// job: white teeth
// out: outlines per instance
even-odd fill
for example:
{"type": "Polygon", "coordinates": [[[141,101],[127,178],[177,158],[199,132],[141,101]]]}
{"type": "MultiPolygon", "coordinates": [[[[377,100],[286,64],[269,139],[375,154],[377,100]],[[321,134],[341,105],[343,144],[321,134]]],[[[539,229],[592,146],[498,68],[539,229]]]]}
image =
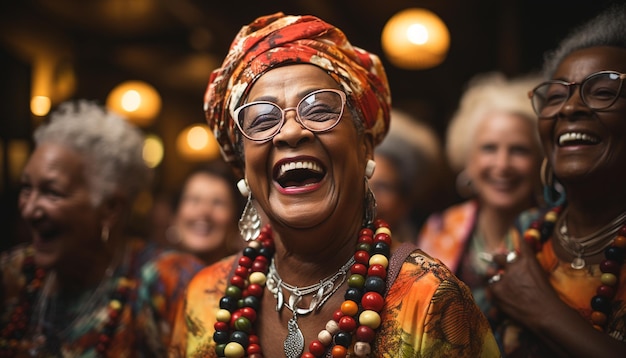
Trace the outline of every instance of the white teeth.
{"type": "Polygon", "coordinates": [[[571,133],[566,133],[560,136],[558,140],[559,141],[559,145],[562,145],[567,142],[572,141],[584,141],[592,143],[598,143],[599,139],[588,135],[586,134],[574,132],[569,132],[571,133]]]}
{"type": "Polygon", "coordinates": [[[317,163],[308,161],[300,161],[296,162],[292,162],[281,165],[278,175],[279,177],[285,174],[287,171],[297,169],[307,169],[321,173],[322,171],[320,167],[317,163]]]}

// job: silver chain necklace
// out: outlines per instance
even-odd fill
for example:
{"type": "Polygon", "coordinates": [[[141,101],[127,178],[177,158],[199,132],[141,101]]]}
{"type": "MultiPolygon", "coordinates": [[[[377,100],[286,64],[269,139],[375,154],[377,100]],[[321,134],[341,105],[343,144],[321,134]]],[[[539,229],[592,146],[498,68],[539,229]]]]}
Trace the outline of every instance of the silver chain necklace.
{"type": "Polygon", "coordinates": [[[575,256],[571,263],[571,267],[575,269],[583,269],[586,265],[584,257],[592,256],[601,252],[613,242],[612,238],[614,237],[626,221],[626,211],[619,215],[606,225],[591,234],[575,239],[569,236],[566,220],[567,207],[559,217],[557,226],[560,228],[554,232],[562,247],[571,255],[575,256]]]}
{"type": "Polygon", "coordinates": [[[302,287],[293,286],[283,281],[276,270],[275,264],[273,258],[270,264],[267,276],[267,281],[266,285],[277,301],[276,310],[279,313],[284,305],[286,307],[293,312],[293,316],[288,323],[288,334],[284,342],[284,350],[287,358],[295,358],[300,357],[304,349],[304,337],[297,323],[297,315],[307,315],[314,311],[318,311],[322,306],[341,286],[345,282],[349,268],[356,262],[352,255],[349,260],[334,274],[313,285],[302,287]],[[302,308],[298,306],[304,297],[313,294],[314,295],[307,308],[302,308]],[[283,290],[289,292],[289,299],[285,302],[283,290]]]}

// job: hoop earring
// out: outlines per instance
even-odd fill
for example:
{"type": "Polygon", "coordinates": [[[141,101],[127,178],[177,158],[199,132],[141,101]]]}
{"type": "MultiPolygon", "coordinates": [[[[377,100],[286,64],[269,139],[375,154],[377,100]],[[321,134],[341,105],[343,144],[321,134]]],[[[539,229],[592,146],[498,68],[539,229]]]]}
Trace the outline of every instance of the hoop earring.
{"type": "Polygon", "coordinates": [[[364,203],[365,208],[364,219],[363,227],[370,227],[373,223],[376,218],[377,211],[376,206],[377,206],[375,197],[369,185],[367,177],[365,179],[365,183],[367,190],[364,203]]]}
{"type": "Polygon", "coordinates": [[[563,205],[566,199],[566,195],[557,180],[555,180],[554,173],[549,163],[548,159],[544,157],[541,167],[540,173],[540,177],[543,187],[543,197],[545,202],[547,206],[551,207],[563,205]]]}
{"type": "Polygon", "coordinates": [[[256,238],[260,234],[261,226],[261,219],[256,208],[253,203],[252,195],[253,194],[249,193],[247,202],[240,219],[238,225],[241,235],[246,242],[250,241],[256,238]]]}
{"type": "Polygon", "coordinates": [[[369,159],[366,164],[365,173],[366,178],[369,179],[372,177],[376,167],[376,163],[374,160],[370,159],[369,159]]]}
{"type": "Polygon", "coordinates": [[[101,240],[105,245],[108,241],[110,233],[109,226],[107,225],[103,225],[101,232],[101,240]]]}

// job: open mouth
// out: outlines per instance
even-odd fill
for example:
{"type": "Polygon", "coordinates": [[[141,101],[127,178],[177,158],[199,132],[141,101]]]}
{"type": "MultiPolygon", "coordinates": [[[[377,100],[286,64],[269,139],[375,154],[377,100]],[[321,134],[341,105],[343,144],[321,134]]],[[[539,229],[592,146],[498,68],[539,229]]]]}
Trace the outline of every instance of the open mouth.
{"type": "Polygon", "coordinates": [[[299,160],[301,161],[288,162],[280,164],[277,168],[275,175],[276,182],[283,188],[292,187],[300,187],[319,183],[323,178],[325,174],[325,171],[320,163],[312,160],[299,160]]]}
{"type": "Polygon", "coordinates": [[[596,137],[591,135],[578,132],[570,132],[563,134],[558,137],[558,142],[559,146],[582,145],[593,145],[599,143],[600,139],[596,137]]]}

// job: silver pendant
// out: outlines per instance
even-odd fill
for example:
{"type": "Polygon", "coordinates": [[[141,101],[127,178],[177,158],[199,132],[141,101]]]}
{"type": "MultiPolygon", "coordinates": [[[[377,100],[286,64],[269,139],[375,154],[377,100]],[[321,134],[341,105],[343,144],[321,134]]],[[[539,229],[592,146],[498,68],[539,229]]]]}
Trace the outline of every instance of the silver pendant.
{"type": "Polygon", "coordinates": [[[303,352],[304,348],[304,338],[302,333],[297,323],[297,318],[295,314],[289,321],[288,324],[288,334],[284,342],[284,351],[287,358],[296,358],[300,357],[303,352]]]}
{"type": "Polygon", "coordinates": [[[580,270],[586,266],[586,263],[584,259],[580,257],[575,257],[571,263],[571,267],[574,269],[580,270]]]}

